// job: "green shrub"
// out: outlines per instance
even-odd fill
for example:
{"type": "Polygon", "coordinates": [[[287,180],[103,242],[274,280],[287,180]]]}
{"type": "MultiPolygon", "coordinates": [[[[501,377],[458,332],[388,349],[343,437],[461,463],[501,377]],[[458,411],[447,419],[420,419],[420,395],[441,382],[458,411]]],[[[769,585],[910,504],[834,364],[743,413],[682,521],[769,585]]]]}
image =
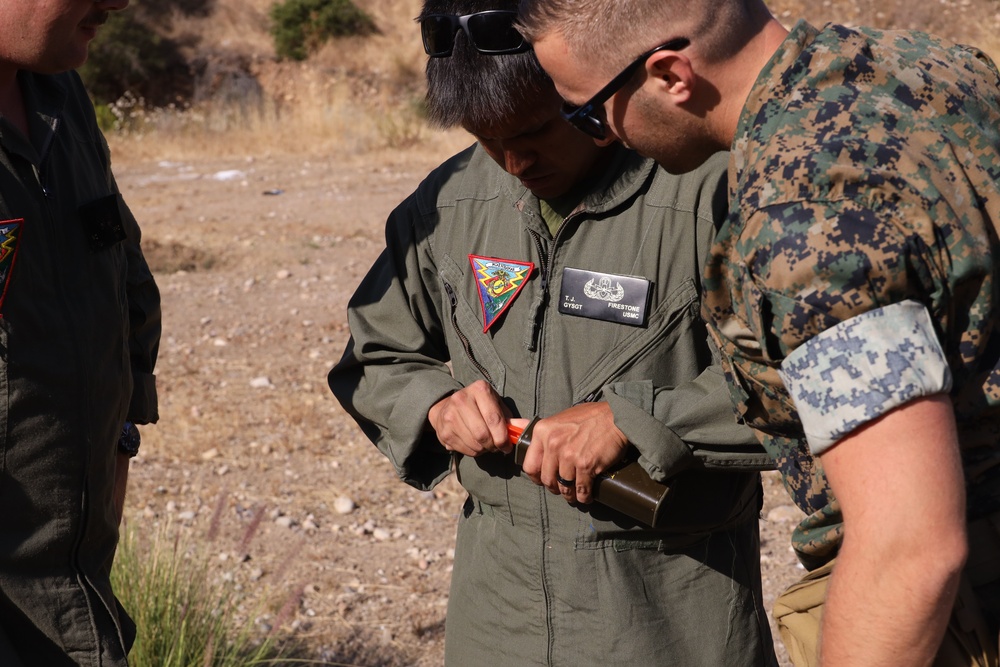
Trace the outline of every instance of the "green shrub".
{"type": "Polygon", "coordinates": [[[138,667],[238,667],[285,664],[270,635],[261,637],[251,619],[237,620],[237,610],[242,602],[233,586],[213,582],[207,554],[194,553],[177,540],[166,539],[166,531],[161,529],[151,544],[141,548],[132,529],[125,525],[112,570],[112,584],[116,594],[137,625],[138,634],[129,656],[129,664],[138,667]]]}
{"type": "Polygon", "coordinates": [[[331,38],[357,35],[361,36],[376,33],[376,27],[372,19],[349,0],[284,0],[273,5],[270,12],[272,37],[278,57],[302,60],[331,38]]]}
{"type": "Polygon", "coordinates": [[[128,91],[154,105],[172,101],[172,80],[177,78],[183,68],[178,45],[171,40],[163,38],[141,20],[141,12],[126,11],[111,13],[108,21],[100,30],[90,46],[88,61],[78,70],[96,103],[112,103],[128,91]]]}

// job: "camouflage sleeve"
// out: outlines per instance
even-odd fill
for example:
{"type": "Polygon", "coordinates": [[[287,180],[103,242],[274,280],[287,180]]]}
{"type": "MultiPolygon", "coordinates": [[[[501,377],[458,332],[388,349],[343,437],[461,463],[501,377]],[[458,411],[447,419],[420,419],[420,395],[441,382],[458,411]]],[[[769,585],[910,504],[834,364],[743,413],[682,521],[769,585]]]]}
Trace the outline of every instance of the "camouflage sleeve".
{"type": "Polygon", "coordinates": [[[855,429],[913,399],[950,391],[952,382],[950,370],[926,308],[919,302],[908,300],[863,313],[818,334],[793,351],[782,363],[779,373],[798,411],[811,452],[817,456],[855,429]]]}

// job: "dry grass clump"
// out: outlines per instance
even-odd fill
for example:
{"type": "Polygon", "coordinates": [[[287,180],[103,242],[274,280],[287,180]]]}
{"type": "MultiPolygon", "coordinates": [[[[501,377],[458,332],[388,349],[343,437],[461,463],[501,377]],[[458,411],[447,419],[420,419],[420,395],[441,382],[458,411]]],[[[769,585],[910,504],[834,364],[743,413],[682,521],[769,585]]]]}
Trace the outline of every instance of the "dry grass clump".
{"type": "Polygon", "coordinates": [[[218,156],[321,152],[355,155],[386,149],[402,149],[420,145],[427,137],[437,135],[425,125],[423,106],[425,57],[420,44],[418,27],[413,20],[421,5],[420,0],[372,0],[358,4],[377,22],[378,33],[368,37],[341,38],[328,43],[304,63],[277,60],[268,30],[271,0],[218,0],[211,16],[204,18],[177,15],[169,23],[169,35],[185,45],[190,60],[208,64],[194,101],[181,106],[149,110],[141,100],[126,97],[110,107],[113,142],[125,143],[134,157],[170,160],[200,155],[218,156]]]}
{"type": "Polygon", "coordinates": [[[324,83],[307,76],[313,85],[302,86],[302,91],[283,99],[262,99],[253,104],[209,102],[182,109],[174,108],[147,110],[136,104],[119,110],[123,120],[117,123],[111,138],[113,143],[126,146],[134,158],[173,160],[205,155],[218,157],[273,154],[328,153],[358,155],[387,148],[406,148],[420,144],[431,131],[426,124],[419,99],[410,99],[396,107],[365,104],[354,99],[346,88],[350,84],[333,80],[324,83]]]}

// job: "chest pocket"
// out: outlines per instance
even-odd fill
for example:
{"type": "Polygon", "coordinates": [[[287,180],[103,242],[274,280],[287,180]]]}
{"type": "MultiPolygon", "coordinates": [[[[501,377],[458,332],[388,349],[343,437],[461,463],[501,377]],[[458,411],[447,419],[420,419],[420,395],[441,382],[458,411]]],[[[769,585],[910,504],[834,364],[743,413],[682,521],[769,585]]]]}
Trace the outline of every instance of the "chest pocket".
{"type": "MultiPolygon", "coordinates": [[[[615,353],[602,358],[574,387],[574,403],[586,400],[603,386],[628,377],[640,380],[651,380],[658,386],[672,385],[688,379],[687,374],[694,374],[699,363],[698,347],[706,347],[700,342],[696,347],[683,339],[692,337],[692,328],[700,328],[698,317],[698,289],[694,281],[689,279],[676,288],[651,314],[646,328],[619,327],[630,334],[614,346],[615,353]],[[685,368],[669,362],[672,356],[683,359],[685,368]]],[[[705,349],[701,363],[708,363],[707,347],[705,349]]]]}

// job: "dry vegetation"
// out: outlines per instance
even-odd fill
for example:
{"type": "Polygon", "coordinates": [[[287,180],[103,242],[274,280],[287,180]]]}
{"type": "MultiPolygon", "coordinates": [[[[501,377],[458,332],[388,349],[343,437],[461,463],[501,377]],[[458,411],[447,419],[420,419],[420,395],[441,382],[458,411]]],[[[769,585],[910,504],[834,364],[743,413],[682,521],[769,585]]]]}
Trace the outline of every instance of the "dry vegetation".
{"type": "MultiPolygon", "coordinates": [[[[324,378],[348,339],[344,314],[347,298],[381,248],[384,217],[434,165],[470,141],[460,132],[445,133],[425,127],[419,112],[424,60],[414,23],[420,0],[370,0],[360,4],[375,17],[382,33],[370,38],[337,41],[305,64],[276,62],[266,30],[270,0],[220,0],[211,18],[174,22],[174,33],[199,36],[198,53],[216,63],[220,82],[239,65],[242,96],[206,80],[200,104],[185,111],[137,112],[129,131],[110,136],[119,183],[144,229],[144,244],[164,296],[164,331],[158,373],[161,398],[161,423],[144,429],[144,450],[134,463],[127,520],[150,537],[163,525],[183,529],[217,555],[218,574],[249,594],[244,610],[266,631],[277,624],[302,644],[298,655],[328,665],[439,665],[442,660],[444,619],[454,523],[463,495],[453,481],[426,495],[404,486],[330,396],[324,378]]],[[[869,3],[827,0],[804,8],[809,20],[927,28],[998,53],[1000,18],[995,0],[869,3]]],[[[786,538],[797,516],[773,476],[768,476],[763,535],[767,599],[798,574],[786,538]]],[[[772,6],[786,24],[803,13],[798,0],[777,0],[772,6]]]]}

